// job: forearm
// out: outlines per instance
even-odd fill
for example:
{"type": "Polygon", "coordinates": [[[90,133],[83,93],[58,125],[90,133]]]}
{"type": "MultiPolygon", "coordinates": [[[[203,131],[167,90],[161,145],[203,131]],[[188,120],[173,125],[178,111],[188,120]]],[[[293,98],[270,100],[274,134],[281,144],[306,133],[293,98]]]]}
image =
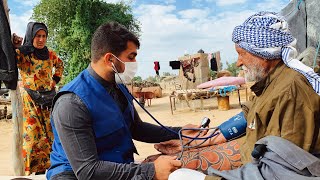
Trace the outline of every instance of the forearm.
{"type": "Polygon", "coordinates": [[[134,110],[134,123],[132,127],[131,128],[133,139],[144,142],[151,143],[157,143],[170,140],[173,139],[179,139],[178,133],[181,128],[182,127],[166,127],[172,130],[173,132],[170,131],[160,126],[149,123],[143,122],[139,116],[135,108],[134,110]]]}
{"type": "MultiPolygon", "coordinates": [[[[139,122],[135,127],[132,134],[133,134],[133,138],[136,140],[149,143],[157,143],[170,140],[173,139],[178,139],[179,137],[178,135],[159,126],[152,124],[144,122],[139,122]]],[[[182,128],[178,127],[166,127],[177,133],[182,128]]]]}
{"type": "MultiPolygon", "coordinates": [[[[214,134],[218,134],[210,138],[208,138],[205,140],[195,140],[189,145],[193,146],[202,147],[218,144],[219,144],[227,142],[227,140],[220,131],[221,130],[217,130],[214,134]]],[[[210,132],[207,133],[209,134],[201,138],[203,138],[209,137],[213,134],[210,132]]]]}
{"type": "Polygon", "coordinates": [[[243,112],[240,112],[240,113],[232,117],[223,123],[219,126],[217,131],[209,132],[208,132],[206,136],[202,137],[203,138],[209,138],[206,140],[196,140],[191,143],[193,145],[199,145],[200,147],[217,144],[220,144],[236,138],[240,137],[245,134],[247,124],[243,112]],[[214,134],[218,134],[214,136],[210,138],[211,134],[212,136],[214,134]]]}
{"type": "Polygon", "coordinates": [[[234,140],[229,142],[196,149],[192,149],[188,151],[184,151],[181,159],[183,164],[182,167],[199,170],[203,172],[206,172],[209,167],[211,167],[218,170],[228,170],[235,169],[241,166],[242,165],[240,151],[240,146],[236,140],[234,140]]]}
{"type": "Polygon", "coordinates": [[[86,164],[86,166],[82,169],[78,169],[77,173],[77,178],[80,180],[94,179],[97,180],[105,180],[122,179],[126,180],[133,179],[149,179],[147,180],[153,179],[155,171],[154,168],[154,164],[152,163],[135,164],[133,163],[127,164],[123,164],[106,161],[94,161],[94,162],[86,164]]]}

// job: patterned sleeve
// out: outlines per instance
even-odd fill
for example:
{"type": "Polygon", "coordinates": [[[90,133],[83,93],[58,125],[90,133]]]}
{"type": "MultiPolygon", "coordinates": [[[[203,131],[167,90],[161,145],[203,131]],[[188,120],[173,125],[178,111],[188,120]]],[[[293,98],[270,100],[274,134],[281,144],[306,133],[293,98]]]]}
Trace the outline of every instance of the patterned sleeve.
{"type": "Polygon", "coordinates": [[[63,74],[64,67],[63,64],[63,61],[57,56],[55,52],[52,51],[53,66],[55,67],[55,75],[54,73],[53,78],[57,84],[61,79],[63,74]]]}
{"type": "Polygon", "coordinates": [[[25,58],[24,58],[22,53],[21,53],[19,49],[15,49],[16,52],[17,66],[20,70],[21,69],[24,62],[25,62],[25,58]]]}

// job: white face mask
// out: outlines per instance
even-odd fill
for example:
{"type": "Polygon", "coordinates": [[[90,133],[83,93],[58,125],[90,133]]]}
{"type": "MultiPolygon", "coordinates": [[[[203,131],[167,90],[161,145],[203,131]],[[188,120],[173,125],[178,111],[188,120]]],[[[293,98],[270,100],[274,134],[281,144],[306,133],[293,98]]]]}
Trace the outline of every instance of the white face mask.
{"type": "Polygon", "coordinates": [[[121,84],[126,84],[131,82],[131,81],[134,77],[136,73],[138,67],[137,66],[137,62],[124,62],[114,55],[113,55],[115,58],[125,65],[125,69],[123,73],[119,73],[113,63],[112,64],[113,70],[114,70],[116,74],[115,75],[115,79],[116,83],[121,84]]]}

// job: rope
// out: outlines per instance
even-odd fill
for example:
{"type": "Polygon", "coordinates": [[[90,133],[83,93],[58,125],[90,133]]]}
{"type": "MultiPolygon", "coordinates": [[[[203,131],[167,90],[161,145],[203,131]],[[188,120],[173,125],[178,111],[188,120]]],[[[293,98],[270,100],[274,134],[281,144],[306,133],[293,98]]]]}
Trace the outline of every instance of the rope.
{"type": "Polygon", "coordinates": [[[287,18],[288,18],[288,16],[292,14],[294,12],[296,12],[300,10],[300,6],[303,1],[304,0],[300,0],[297,4],[296,8],[292,9],[290,12],[285,15],[282,15],[287,18]]]}
{"type": "Polygon", "coordinates": [[[300,4],[304,1],[302,0],[300,0],[297,5],[297,9],[300,10],[300,6],[299,8],[300,4]]]}

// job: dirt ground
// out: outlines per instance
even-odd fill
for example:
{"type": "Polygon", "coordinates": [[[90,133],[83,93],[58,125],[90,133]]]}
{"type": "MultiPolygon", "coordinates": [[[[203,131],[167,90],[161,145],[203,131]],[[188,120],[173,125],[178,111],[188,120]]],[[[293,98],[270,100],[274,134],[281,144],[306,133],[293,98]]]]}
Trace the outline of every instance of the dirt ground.
{"type": "MultiPolygon", "coordinates": [[[[211,119],[211,127],[218,125],[225,120],[231,117],[241,111],[238,99],[237,93],[232,94],[230,97],[230,105],[231,109],[227,111],[218,110],[217,98],[204,99],[204,109],[200,110],[200,100],[193,100],[190,105],[196,109],[194,110],[190,109],[184,101],[176,103],[176,111],[174,111],[173,115],[171,114],[170,107],[169,95],[172,91],[172,89],[167,89],[162,91],[163,95],[161,98],[152,99],[151,106],[146,106],[146,109],[159,121],[163,124],[167,126],[181,126],[185,125],[189,123],[194,124],[200,124],[203,117],[207,117],[211,119]]],[[[13,145],[12,144],[13,139],[12,134],[12,129],[13,129],[11,121],[0,120],[0,125],[1,129],[0,134],[0,177],[12,176],[14,171],[12,161],[12,154],[11,154],[13,145]]],[[[147,156],[158,153],[153,147],[153,144],[149,144],[136,141],[134,142],[140,155],[135,155],[135,160],[140,161],[144,160],[147,156]]],[[[151,123],[156,123],[136,104],[136,108],[142,120],[151,123]]],[[[241,92],[241,102],[246,102],[245,92],[243,89],[241,92]]]]}

